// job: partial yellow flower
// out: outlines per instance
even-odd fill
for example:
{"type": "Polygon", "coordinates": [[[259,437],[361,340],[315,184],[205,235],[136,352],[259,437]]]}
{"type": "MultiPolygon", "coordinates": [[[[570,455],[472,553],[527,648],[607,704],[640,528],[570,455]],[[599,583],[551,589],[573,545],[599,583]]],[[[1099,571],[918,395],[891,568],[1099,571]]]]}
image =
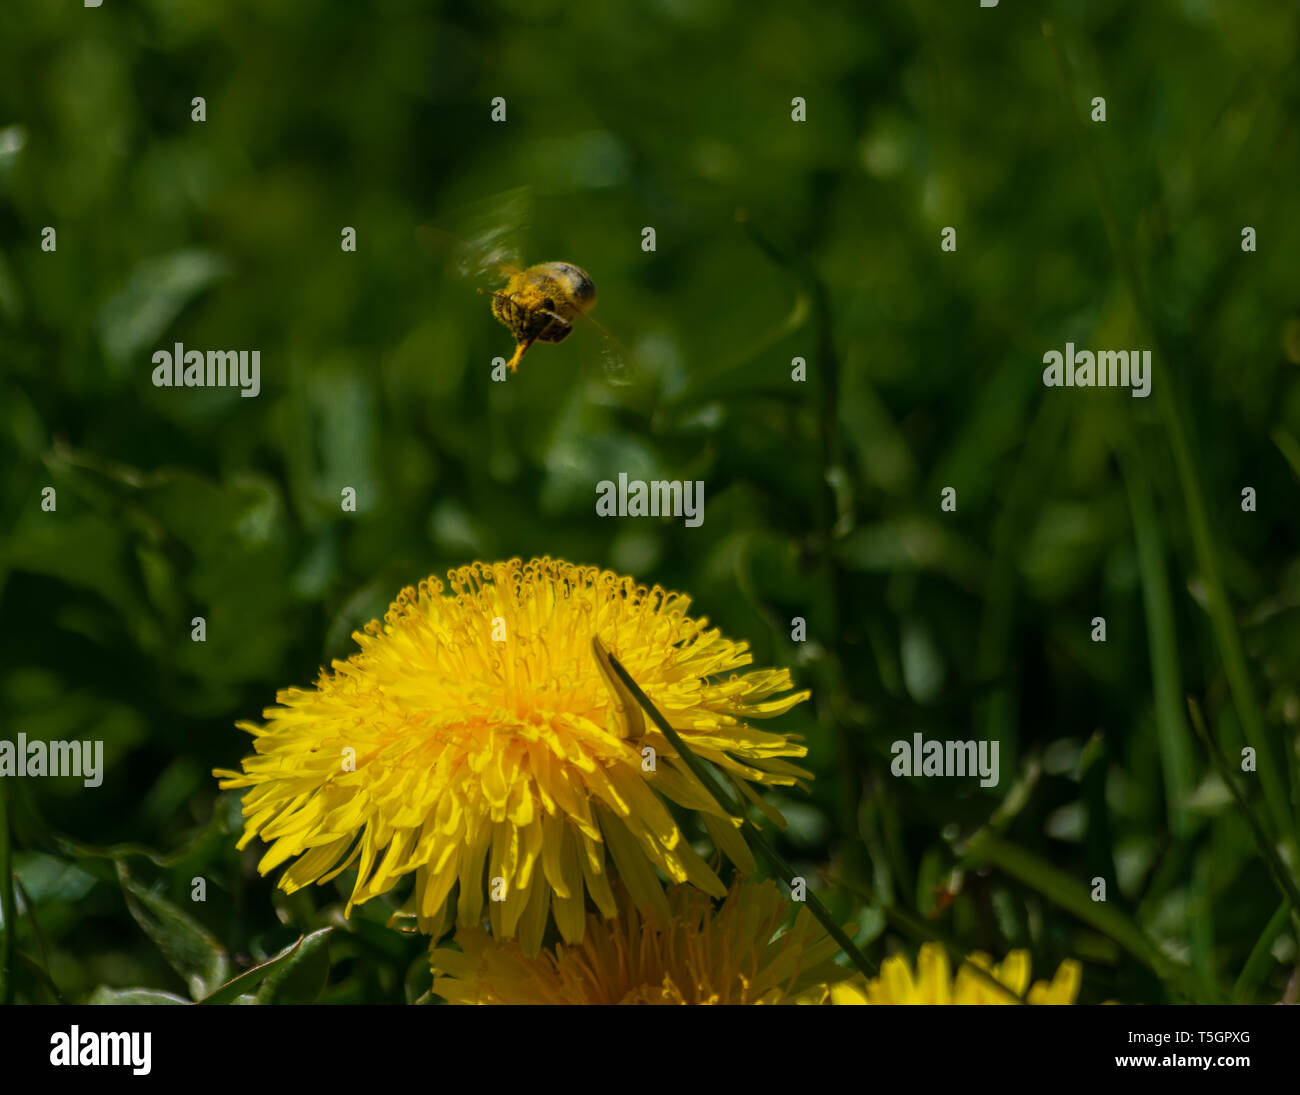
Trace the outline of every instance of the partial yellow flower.
{"type": "Polygon", "coordinates": [[[432,947],[433,991],[454,1004],[765,1004],[794,1003],[810,991],[826,994],[830,982],[844,978],[848,972],[830,961],[838,948],[803,904],[787,931],[781,932],[790,908],[773,881],[736,883],[720,906],[690,886],[673,887],[668,894],[669,916],[652,911],[641,918],[632,904],[621,899],[623,915],[611,921],[590,914],[585,936],[579,945],[559,944],[530,959],[517,941],[499,941],[480,929],[460,929],[454,938],[460,949],[445,945],[432,947]]]}
{"type": "Polygon", "coordinates": [[[245,787],[243,848],[256,836],[271,844],[258,866],[263,875],[296,856],[278,883],[286,892],[358,868],[347,911],[415,873],[414,905],[421,930],[440,936],[453,915],[461,926],[480,926],[486,895],[493,934],[520,938],[532,954],[539,948],[550,913],[566,941],[583,939],[587,893],[606,917],[617,916],[606,852],[639,908],[668,912],[658,872],[721,897],[726,888],[686,840],[659,795],[700,814],[715,842],[738,866],[750,871],[754,863],[735,826],[679,760],[666,738],[620,701],[592,652],[597,637],[621,662],[692,749],[729,775],[746,796],[772,812],[749,785],[790,785],[810,774],[787,760],[807,752],[791,735],[758,731],[748,721],[783,714],[810,694],[792,691],[789,670],[732,671],[753,661],[747,647],[688,615],[689,598],[596,568],[543,559],[475,564],[449,572],[447,589],[434,577],[401,592],[384,617],[353,635],[361,650],[321,673],[313,689],[283,689],[261,723],[238,724],[256,738],[241,772],[217,770],[223,788],[245,787]]]}
{"type": "Polygon", "coordinates": [[[883,961],[879,976],[869,981],[860,976],[829,987],[829,997],[831,1004],[935,1004],[939,1005],[1012,1004],[1028,989],[1028,1004],[1043,1005],[1075,1003],[1081,981],[1081,965],[1073,960],[1062,961],[1051,983],[1037,982],[1030,986],[1031,960],[1027,951],[1013,951],[997,966],[987,954],[977,952],[969,956],[969,962],[989,972],[996,981],[1010,989],[1010,993],[1001,990],[963,963],[953,980],[945,948],[932,942],[921,945],[914,972],[905,957],[893,956],[883,961]]]}

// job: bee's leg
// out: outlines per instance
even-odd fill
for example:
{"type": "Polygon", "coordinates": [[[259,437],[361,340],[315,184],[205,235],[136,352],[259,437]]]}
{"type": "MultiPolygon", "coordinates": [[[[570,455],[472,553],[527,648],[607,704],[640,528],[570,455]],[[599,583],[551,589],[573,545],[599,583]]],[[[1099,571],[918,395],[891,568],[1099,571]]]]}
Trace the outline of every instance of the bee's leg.
{"type": "Polygon", "coordinates": [[[540,310],[546,315],[550,317],[544,329],[538,336],[539,340],[555,343],[561,342],[572,332],[572,325],[568,320],[554,312],[547,310],[540,310]]]}
{"type": "Polygon", "coordinates": [[[517,371],[519,363],[533,341],[531,338],[526,340],[517,342],[514,353],[511,358],[506,364],[512,373],[517,371]]]}

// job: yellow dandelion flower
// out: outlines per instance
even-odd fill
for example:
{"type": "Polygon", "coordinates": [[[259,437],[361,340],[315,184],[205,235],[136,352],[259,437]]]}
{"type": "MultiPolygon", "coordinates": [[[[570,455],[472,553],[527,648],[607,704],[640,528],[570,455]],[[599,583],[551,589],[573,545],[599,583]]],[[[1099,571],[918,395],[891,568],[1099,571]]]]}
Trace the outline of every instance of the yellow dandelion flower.
{"type": "Polygon", "coordinates": [[[1081,969],[1079,962],[1068,960],[1061,963],[1052,981],[1030,984],[1031,960],[1027,951],[1011,951],[1001,963],[994,965],[990,957],[982,952],[971,954],[969,962],[989,972],[996,981],[1011,990],[1012,995],[999,989],[963,963],[953,980],[946,951],[939,944],[925,943],[920,948],[914,973],[905,957],[893,956],[883,961],[879,977],[868,981],[860,976],[829,987],[828,996],[832,1004],[909,1004],[952,1005],[1014,1004],[1028,988],[1027,1003],[1039,1005],[1074,1004],[1080,987],[1081,969]]]}
{"type": "Polygon", "coordinates": [[[223,788],[245,787],[243,848],[257,835],[271,846],[258,864],[263,875],[296,856],[278,883],[287,892],[358,869],[347,911],[415,872],[414,906],[421,930],[440,935],[454,914],[460,925],[479,926],[487,896],[493,934],[520,939],[535,954],[551,912],[563,938],[574,943],[583,937],[588,893],[605,917],[617,916],[605,851],[639,908],[668,912],[657,870],[721,897],[726,888],[683,836],[660,795],[700,815],[718,847],[746,871],[754,862],[735,825],[678,759],[669,742],[623,700],[593,652],[593,638],[615,654],[694,752],[714,763],[753,801],[766,807],[750,785],[789,785],[810,774],[787,760],[807,752],[790,735],[760,731],[747,720],[781,715],[810,694],[792,691],[789,670],[732,671],[753,661],[747,647],[688,615],[689,598],[606,571],[545,558],[528,562],[478,563],[449,572],[448,590],[434,577],[401,592],[384,617],[353,635],[361,650],[321,673],[313,689],[283,689],[261,723],[238,724],[256,738],[241,772],[217,770],[223,788]]]}
{"type": "Polygon", "coordinates": [[[668,895],[670,916],[651,911],[641,919],[632,903],[620,896],[624,914],[612,921],[591,914],[583,941],[574,945],[559,944],[530,959],[517,941],[498,940],[479,929],[460,929],[454,938],[460,949],[435,944],[431,951],[434,992],[454,1004],[795,1004],[803,993],[828,991],[828,984],[848,974],[830,961],[838,948],[803,905],[788,930],[780,932],[790,908],[773,881],[735,883],[719,907],[692,886],[673,886],[668,895]]]}

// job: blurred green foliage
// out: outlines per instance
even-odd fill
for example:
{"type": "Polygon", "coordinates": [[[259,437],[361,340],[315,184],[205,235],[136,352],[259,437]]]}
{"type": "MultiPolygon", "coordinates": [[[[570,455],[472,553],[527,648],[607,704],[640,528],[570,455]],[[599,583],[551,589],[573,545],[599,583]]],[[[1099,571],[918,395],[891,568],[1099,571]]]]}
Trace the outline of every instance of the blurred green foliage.
{"type": "Polygon", "coordinates": [[[384,926],[400,894],[342,916],[339,885],[285,897],[235,847],[239,803],[209,776],[249,750],[233,721],[256,716],[282,686],[307,683],[402,586],[472,559],[553,554],[690,592],[698,610],[815,691],[783,724],[808,734],[812,790],[773,796],[791,823],[779,842],[876,958],[933,933],[963,950],[1031,947],[1041,975],[1069,955],[1085,962],[1084,1000],[1279,1000],[1296,966],[1297,919],[1186,712],[1192,695],[1233,771],[1247,742],[1268,769],[1238,776],[1248,809],[1294,879],[1300,641],[1300,370],[1296,6],[1208,0],[825,4],[666,0],[598,4],[143,0],[93,9],[20,0],[6,5],[0,44],[0,637],[3,734],[104,740],[107,778],[93,791],[74,780],[4,780],[15,883],[6,910],[7,999],[407,1001],[428,991],[425,942],[384,926]],[[533,350],[509,384],[490,383],[491,360],[512,347],[480,296],[416,243],[417,225],[456,227],[456,211],[521,186],[532,196],[525,257],[579,262],[601,292],[596,316],[633,351],[629,375],[610,377],[594,330],[533,350]],[[1042,387],[1042,353],[1065,345],[1156,348],[1153,396],[1042,387]],[[1000,741],[1002,784],[891,777],[889,744],[914,734],[1000,741]],[[618,476],[704,480],[705,524],[597,519],[594,483],[618,476]],[[173,345],[261,350],[261,393],[152,387],[152,352],[173,345]],[[507,123],[489,121],[492,97],[507,99],[507,123]],[[790,382],[793,357],[808,360],[808,383],[790,382]],[[941,488],[956,487],[958,511],[940,512],[941,488]],[[957,227],[957,252],[940,251],[942,227],[957,227]],[[1258,251],[1242,253],[1242,226],[1257,228],[1258,251]],[[791,122],[791,97],[807,99],[807,122],[791,122]],[[342,487],[357,489],[357,513],[340,510],[342,487]],[[1094,616],[1106,617],[1107,642],[1089,641],[1094,616]],[[356,227],[357,253],[340,251],[343,227],[356,227]],[[809,642],[791,642],[792,618],[806,619],[809,642]]]}

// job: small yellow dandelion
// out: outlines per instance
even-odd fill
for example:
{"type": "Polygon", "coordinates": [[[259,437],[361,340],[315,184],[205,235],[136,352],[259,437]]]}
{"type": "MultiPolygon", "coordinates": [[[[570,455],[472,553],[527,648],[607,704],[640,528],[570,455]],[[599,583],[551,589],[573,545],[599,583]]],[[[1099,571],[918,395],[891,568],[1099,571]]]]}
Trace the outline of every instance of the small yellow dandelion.
{"type": "Polygon", "coordinates": [[[1028,988],[1027,1003],[1043,1005],[1074,1004],[1080,987],[1081,968],[1078,962],[1069,959],[1061,963],[1052,981],[1030,984],[1031,960],[1027,951],[1013,951],[997,966],[985,953],[977,952],[969,956],[969,962],[989,972],[994,979],[1011,991],[1003,991],[963,963],[954,981],[945,949],[936,943],[925,943],[920,948],[914,973],[906,958],[895,956],[885,959],[878,977],[869,981],[859,976],[829,987],[829,1001],[834,1004],[907,1004],[952,1005],[1016,1004],[1028,988]]]}
{"type": "Polygon", "coordinates": [[[810,774],[788,760],[807,752],[791,735],[759,731],[748,720],[781,715],[810,694],[792,691],[789,670],[732,671],[753,661],[747,647],[686,614],[690,598],[602,570],[543,558],[527,562],[477,563],[449,572],[448,591],[433,577],[401,593],[383,618],[353,635],[361,650],[320,674],[314,688],[281,690],[262,724],[240,723],[256,740],[241,772],[217,770],[223,788],[245,787],[243,847],[257,836],[271,845],[258,866],[263,875],[296,856],[278,884],[288,892],[357,867],[348,910],[415,872],[414,904],[421,930],[440,935],[454,914],[459,925],[480,926],[486,896],[493,933],[537,953],[550,913],[565,941],[583,939],[588,893],[605,917],[617,916],[606,852],[638,907],[668,913],[657,871],[721,897],[726,887],[686,840],[662,799],[699,813],[718,847],[746,871],[754,864],[736,827],[679,759],[665,737],[628,709],[593,652],[593,638],[615,654],[692,750],[718,766],[749,799],[768,809],[750,785],[789,785],[810,774]]]}
{"type": "Polygon", "coordinates": [[[581,944],[559,944],[530,959],[517,941],[499,941],[480,929],[462,929],[455,934],[458,949],[445,945],[432,947],[433,991],[454,1004],[794,1004],[808,992],[824,994],[849,972],[831,961],[838,947],[803,905],[789,928],[781,933],[790,909],[775,882],[736,883],[718,908],[705,894],[687,886],[674,886],[668,895],[670,916],[651,911],[641,919],[632,904],[621,897],[625,912],[616,920],[603,921],[593,913],[581,944]]]}

